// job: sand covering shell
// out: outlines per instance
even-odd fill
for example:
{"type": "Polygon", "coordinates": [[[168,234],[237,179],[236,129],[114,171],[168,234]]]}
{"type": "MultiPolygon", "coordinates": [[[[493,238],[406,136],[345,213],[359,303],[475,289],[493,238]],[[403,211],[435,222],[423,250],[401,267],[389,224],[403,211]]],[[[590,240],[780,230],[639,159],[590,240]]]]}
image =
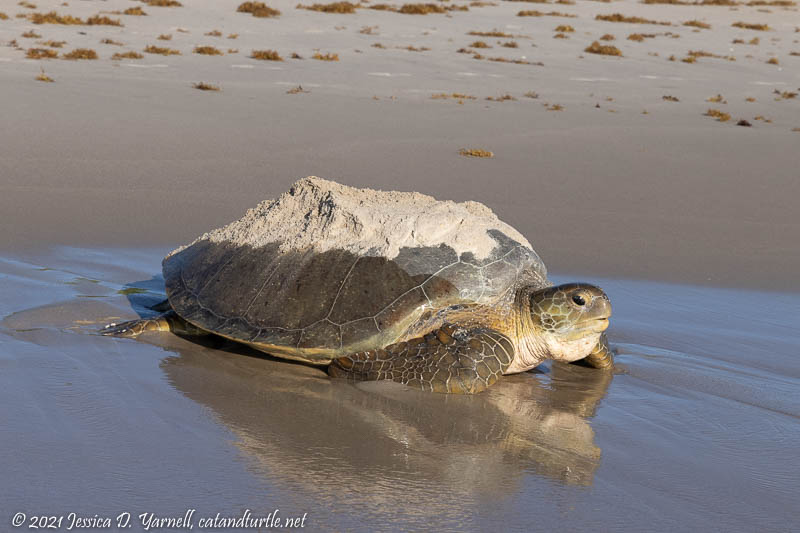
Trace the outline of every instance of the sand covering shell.
{"type": "MultiPolygon", "coordinates": [[[[237,221],[203,235],[194,242],[205,240],[259,248],[272,243],[280,243],[280,252],[313,249],[320,253],[334,249],[345,250],[359,256],[381,256],[391,259],[396,257],[402,248],[431,247],[445,244],[459,254],[470,250],[478,260],[487,258],[498,243],[486,231],[495,229],[521,244],[530,247],[530,243],[516,230],[502,221],[485,205],[472,201],[463,202],[439,201],[430,196],[415,192],[380,191],[354,188],[312,176],[298,181],[285,193],[276,199],[263,201],[237,221]]],[[[170,254],[175,254],[186,247],[181,247],[170,254]]]]}

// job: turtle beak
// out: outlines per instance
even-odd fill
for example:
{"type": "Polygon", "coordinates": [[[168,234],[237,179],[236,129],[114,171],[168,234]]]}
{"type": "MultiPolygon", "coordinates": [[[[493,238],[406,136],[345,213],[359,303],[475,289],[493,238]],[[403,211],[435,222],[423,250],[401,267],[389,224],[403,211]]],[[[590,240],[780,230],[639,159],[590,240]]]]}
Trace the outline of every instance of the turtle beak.
{"type": "Polygon", "coordinates": [[[612,310],[610,302],[608,298],[604,293],[602,297],[597,297],[593,298],[590,311],[592,314],[596,315],[597,319],[603,319],[608,320],[612,315],[612,310]]]}
{"type": "Polygon", "coordinates": [[[594,320],[593,320],[589,326],[592,330],[599,333],[605,331],[609,327],[610,323],[608,318],[599,318],[594,320]]]}
{"type": "Polygon", "coordinates": [[[579,324],[580,329],[600,333],[606,330],[609,326],[609,319],[612,314],[612,310],[610,302],[606,294],[598,289],[598,294],[593,294],[584,313],[584,317],[579,324]]]}

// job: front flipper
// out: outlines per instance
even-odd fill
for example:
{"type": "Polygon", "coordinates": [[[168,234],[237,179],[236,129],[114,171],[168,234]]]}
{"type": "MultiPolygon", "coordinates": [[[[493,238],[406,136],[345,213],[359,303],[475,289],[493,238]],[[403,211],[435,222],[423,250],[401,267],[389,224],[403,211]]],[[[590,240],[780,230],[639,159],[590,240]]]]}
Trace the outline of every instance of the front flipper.
{"type": "Polygon", "coordinates": [[[101,329],[99,333],[106,336],[135,337],[147,331],[170,331],[178,334],[191,335],[203,335],[208,333],[187,322],[179,316],[173,311],[169,311],[149,319],[141,319],[129,321],[118,324],[110,324],[101,329]]]}
{"type": "Polygon", "coordinates": [[[423,390],[446,393],[474,394],[484,390],[497,381],[514,357],[514,344],[504,335],[488,328],[466,329],[447,324],[438,330],[416,339],[390,345],[385,348],[356,353],[336,359],[328,366],[328,373],[335,377],[346,377],[357,380],[390,380],[423,390]]]}
{"type": "Polygon", "coordinates": [[[609,347],[608,341],[604,332],[600,337],[599,341],[592,351],[586,358],[574,362],[595,368],[602,369],[613,368],[614,364],[613,359],[613,353],[609,347]]]}

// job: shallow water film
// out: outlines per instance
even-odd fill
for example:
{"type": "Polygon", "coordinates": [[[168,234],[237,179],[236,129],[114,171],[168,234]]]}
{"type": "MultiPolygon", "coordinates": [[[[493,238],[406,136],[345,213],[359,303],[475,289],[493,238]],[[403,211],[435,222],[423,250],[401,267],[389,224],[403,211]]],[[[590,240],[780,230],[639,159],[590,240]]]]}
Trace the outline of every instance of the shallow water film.
{"type": "Polygon", "coordinates": [[[132,530],[142,529],[148,517],[180,517],[193,508],[195,529],[202,517],[253,517],[304,518],[303,528],[314,531],[457,531],[577,529],[608,531],[791,531],[800,527],[798,442],[800,438],[800,334],[798,294],[710,288],[625,280],[585,279],[605,288],[615,307],[608,338],[618,354],[615,374],[555,363],[503,379],[485,393],[469,397],[424,393],[386,382],[356,384],[331,379],[319,368],[282,361],[218,339],[192,340],[155,332],[135,341],[95,335],[101,325],[135,317],[164,296],[160,265],[164,249],[61,249],[0,258],[0,462],[4,469],[0,489],[3,530],[16,514],[113,517],[130,512],[132,530]]]}

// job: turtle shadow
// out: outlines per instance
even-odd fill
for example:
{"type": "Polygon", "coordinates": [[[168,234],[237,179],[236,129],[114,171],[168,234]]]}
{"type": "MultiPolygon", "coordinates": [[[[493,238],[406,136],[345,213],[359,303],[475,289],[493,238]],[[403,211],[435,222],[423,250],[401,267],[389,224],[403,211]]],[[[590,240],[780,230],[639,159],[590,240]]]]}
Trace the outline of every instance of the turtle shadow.
{"type": "Polygon", "coordinates": [[[137,314],[139,318],[149,318],[160,313],[153,307],[167,299],[164,289],[165,285],[163,275],[157,274],[148,279],[126,283],[117,293],[123,295],[127,300],[133,311],[137,314]]]}

